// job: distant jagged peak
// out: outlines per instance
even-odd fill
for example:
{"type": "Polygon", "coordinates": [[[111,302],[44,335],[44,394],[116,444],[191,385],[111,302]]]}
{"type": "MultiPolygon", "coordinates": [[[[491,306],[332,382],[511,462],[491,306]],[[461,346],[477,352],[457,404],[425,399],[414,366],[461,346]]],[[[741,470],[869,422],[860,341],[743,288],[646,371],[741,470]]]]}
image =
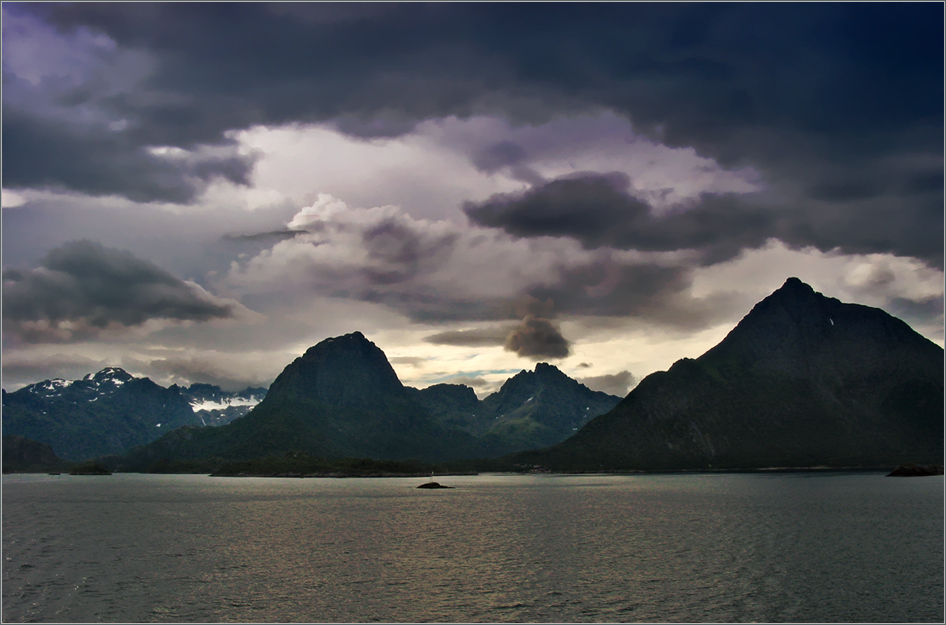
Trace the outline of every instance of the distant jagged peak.
{"type": "Polygon", "coordinates": [[[555,366],[551,364],[543,362],[540,362],[535,365],[534,374],[541,379],[559,379],[566,378],[571,379],[563,372],[555,366]]]}
{"type": "Polygon", "coordinates": [[[32,393],[53,392],[61,391],[73,384],[73,382],[60,378],[56,378],[47,380],[31,385],[27,387],[32,393]]]}
{"type": "Polygon", "coordinates": [[[120,385],[135,378],[123,369],[119,367],[106,367],[94,374],[90,373],[83,378],[86,381],[90,381],[99,383],[109,382],[120,385]]]}

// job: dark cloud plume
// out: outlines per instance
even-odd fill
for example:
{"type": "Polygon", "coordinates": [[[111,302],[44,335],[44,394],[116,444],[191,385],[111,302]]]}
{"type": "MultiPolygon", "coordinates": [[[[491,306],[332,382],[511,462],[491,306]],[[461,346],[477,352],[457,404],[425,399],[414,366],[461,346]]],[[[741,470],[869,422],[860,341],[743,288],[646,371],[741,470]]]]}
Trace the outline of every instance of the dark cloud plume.
{"type": "Polygon", "coordinates": [[[614,395],[624,397],[637,382],[637,378],[629,371],[625,370],[615,374],[608,374],[597,376],[589,376],[577,380],[591,389],[614,395]]]}
{"type": "Polygon", "coordinates": [[[509,333],[504,344],[504,349],[513,352],[522,357],[539,358],[566,358],[570,352],[570,345],[553,322],[548,319],[527,315],[517,327],[509,333]]]}
{"type": "Polygon", "coordinates": [[[182,321],[205,321],[234,316],[234,304],[212,296],[196,286],[185,282],[158,267],[127,252],[104,247],[94,242],[83,240],[65,244],[49,252],[39,268],[30,270],[8,269],[3,272],[3,303],[2,314],[6,330],[10,330],[28,342],[67,341],[93,337],[104,329],[136,327],[151,319],[166,319],[182,321]]]}

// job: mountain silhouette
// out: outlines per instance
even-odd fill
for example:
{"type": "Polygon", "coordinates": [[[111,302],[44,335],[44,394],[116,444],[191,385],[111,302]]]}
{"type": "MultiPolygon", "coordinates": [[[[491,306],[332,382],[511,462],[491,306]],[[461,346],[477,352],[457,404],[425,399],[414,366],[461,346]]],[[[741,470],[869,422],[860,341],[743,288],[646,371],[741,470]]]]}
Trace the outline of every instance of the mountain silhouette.
{"type": "Polygon", "coordinates": [[[230,461],[245,460],[296,451],[327,458],[357,457],[390,460],[416,459],[428,461],[477,456],[480,448],[471,434],[441,425],[415,400],[401,383],[382,350],[358,331],[342,336],[324,340],[288,365],[272,384],[264,399],[246,416],[218,428],[183,428],[129,454],[129,466],[141,468],[163,460],[191,461],[218,458],[230,461]]]}
{"type": "Polygon", "coordinates": [[[720,343],[695,360],[684,358],[667,370],[650,375],[610,412],[593,420],[570,439],[550,448],[516,455],[514,462],[571,470],[630,470],[842,466],[892,466],[905,462],[943,464],[943,349],[912,330],[907,324],[881,310],[823,296],[796,278],[789,278],[782,287],[756,305],[720,343]]]}

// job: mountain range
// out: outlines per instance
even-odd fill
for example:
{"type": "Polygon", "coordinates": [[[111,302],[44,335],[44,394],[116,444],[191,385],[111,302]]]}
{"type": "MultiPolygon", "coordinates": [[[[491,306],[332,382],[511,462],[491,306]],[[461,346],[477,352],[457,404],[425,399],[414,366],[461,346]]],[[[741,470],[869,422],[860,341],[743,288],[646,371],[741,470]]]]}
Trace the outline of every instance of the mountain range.
{"type": "Polygon", "coordinates": [[[114,366],[76,381],[48,380],[3,395],[3,426],[5,435],[19,435],[51,445],[64,459],[75,460],[121,455],[133,448],[162,439],[139,454],[149,466],[157,460],[196,460],[210,456],[233,461],[257,457],[264,452],[301,451],[325,457],[360,457],[439,460],[463,457],[489,457],[546,446],[564,440],[590,419],[612,408],[621,398],[589,389],[552,366],[541,362],[534,371],[522,371],[481,402],[468,386],[441,384],[419,390],[401,384],[383,352],[359,332],[322,341],[288,366],[271,387],[272,400],[262,403],[268,390],[254,387],[232,394],[212,385],[195,383],[188,387],[173,385],[166,389],[145,378],[137,378],[114,366]],[[252,418],[216,432],[202,432],[205,426],[226,426],[259,405],[252,418]],[[168,431],[183,427],[181,431],[162,438],[168,431]]]}
{"type": "Polygon", "coordinates": [[[590,419],[616,405],[621,398],[590,390],[550,365],[540,363],[534,372],[522,371],[504,384],[500,391],[480,401],[469,387],[442,384],[421,390],[403,386],[382,350],[359,332],[323,340],[287,366],[271,386],[265,398],[249,414],[219,429],[184,427],[130,453],[115,466],[140,470],[170,461],[195,463],[211,458],[234,462],[293,451],[326,458],[360,457],[381,460],[419,460],[429,462],[491,457],[561,441],[590,419]]]}
{"type": "Polygon", "coordinates": [[[943,464],[943,349],[880,309],[846,303],[824,296],[794,277],[783,286],[757,304],[718,345],[697,358],[677,361],[669,370],[649,375],[623,399],[588,389],[553,366],[541,363],[508,379],[500,390],[480,401],[469,386],[439,384],[420,390],[403,386],[381,349],[359,332],[321,341],[287,366],[269,388],[228,395],[210,385],[165,388],[112,367],[78,381],[51,380],[4,395],[3,434],[16,434],[50,444],[61,457],[72,460],[110,454],[109,467],[121,470],[211,470],[224,464],[295,453],[310,458],[363,458],[388,461],[415,460],[430,462],[482,459],[485,467],[520,470],[541,467],[557,471],[690,470],[784,467],[845,467],[894,466],[902,463],[943,464]],[[249,412],[217,427],[209,427],[240,411],[249,412]]]}
{"type": "Polygon", "coordinates": [[[83,460],[100,456],[123,453],[135,446],[146,444],[175,428],[187,425],[222,425],[246,413],[265,396],[266,389],[249,388],[237,393],[228,393],[215,386],[196,383],[187,388],[174,385],[167,389],[147,378],[135,377],[118,367],[107,367],[80,380],[52,379],[30,385],[11,393],[2,392],[2,427],[5,436],[17,435],[50,445],[59,457],[69,460],[83,460]]]}

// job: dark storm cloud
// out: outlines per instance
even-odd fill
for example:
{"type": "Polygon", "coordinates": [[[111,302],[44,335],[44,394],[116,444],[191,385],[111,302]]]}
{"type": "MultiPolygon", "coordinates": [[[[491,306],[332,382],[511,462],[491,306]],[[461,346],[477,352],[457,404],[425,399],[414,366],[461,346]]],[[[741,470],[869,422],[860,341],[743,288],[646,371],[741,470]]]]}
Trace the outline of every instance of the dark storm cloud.
{"type": "Polygon", "coordinates": [[[695,206],[663,215],[654,215],[647,204],[627,194],[628,180],[620,175],[585,174],[556,180],[518,194],[497,195],[479,204],[467,203],[463,209],[475,224],[500,228],[519,237],[564,236],[575,238],[588,248],[609,247],[647,251],[696,250],[700,255],[700,263],[708,265],[730,260],[746,249],[758,248],[771,238],[776,238],[795,248],[811,246],[823,251],[837,249],[846,253],[892,253],[920,258],[933,266],[942,267],[942,242],[940,234],[928,228],[943,216],[941,202],[932,195],[924,203],[915,197],[911,202],[895,195],[875,201],[857,190],[839,187],[836,191],[845,195],[845,205],[810,202],[791,207],[766,205],[755,195],[703,195],[695,206]]]}
{"type": "Polygon", "coordinates": [[[105,329],[115,326],[128,328],[140,325],[151,319],[167,319],[183,321],[203,321],[234,316],[233,304],[214,297],[194,285],[186,283],[160,268],[125,251],[107,248],[90,241],[75,241],[50,251],[39,268],[30,270],[8,269],[3,272],[3,317],[6,327],[28,342],[76,340],[93,336],[105,329]]]}
{"type": "Polygon", "coordinates": [[[692,285],[690,269],[685,267],[668,267],[652,264],[622,264],[607,256],[598,261],[563,270],[559,280],[553,285],[536,286],[530,289],[530,295],[539,300],[553,300],[558,314],[630,318],[665,327],[684,329],[697,329],[719,321],[739,312],[745,304],[722,292],[699,300],[690,294],[692,285]]]}
{"type": "Polygon", "coordinates": [[[570,352],[569,342],[565,339],[558,327],[549,319],[539,318],[532,315],[527,315],[518,326],[509,333],[504,344],[504,349],[513,352],[522,357],[539,358],[566,358],[570,352]]]}
{"type": "Polygon", "coordinates": [[[627,194],[629,182],[622,174],[586,174],[557,180],[520,194],[494,196],[482,204],[467,203],[463,209],[476,224],[501,228],[512,234],[523,237],[546,236],[567,236],[577,239],[587,248],[610,247],[647,251],[700,250],[709,263],[731,259],[745,247],[758,247],[771,235],[777,214],[747,210],[731,197],[705,196],[697,208],[660,217],[653,216],[647,204],[627,194]]]}
{"type": "MultiPolygon", "coordinates": [[[[121,50],[139,50],[155,63],[136,90],[88,97],[108,118],[129,120],[119,139],[93,134],[43,132],[47,119],[31,108],[4,109],[4,131],[31,166],[16,165],[17,154],[5,143],[4,176],[8,186],[45,185],[184,201],[196,192],[193,183],[217,175],[243,181],[247,161],[209,163],[195,173],[142,157],[142,146],[224,146],[226,131],[261,124],[334,121],[341,130],[360,136],[395,136],[427,118],[497,114],[515,122],[542,123],[562,114],[613,110],[630,119],[636,129],[672,146],[686,146],[727,166],[753,166],[771,189],[791,191],[785,211],[800,209],[802,215],[775,233],[791,244],[911,254],[942,266],[942,247],[928,233],[942,233],[943,75],[942,6],[935,3],[493,3],[361,5],[353,10],[335,4],[277,7],[263,3],[7,3],[3,10],[28,12],[56,25],[65,36],[83,26],[109,35],[121,50]],[[81,158],[56,159],[57,152],[80,156],[88,152],[99,170],[93,173],[81,158]],[[823,208],[831,209],[809,233],[804,220],[817,218],[823,208]],[[895,195],[896,210],[875,208],[895,195]],[[879,224],[864,230],[865,215],[879,224]]],[[[719,204],[674,224],[693,232],[649,226],[642,245],[699,244],[735,222],[740,235],[731,246],[751,246],[773,227],[766,211],[719,204]]],[[[513,175],[538,186],[514,145],[501,143],[473,158],[486,172],[508,167],[513,175]]],[[[33,88],[4,71],[5,101],[33,88]]],[[[732,247],[717,240],[706,247],[712,258],[726,258],[732,247]]],[[[638,240],[624,230],[625,244],[638,240]]]]}
{"type": "Polygon", "coordinates": [[[117,132],[91,134],[60,121],[35,118],[23,111],[4,105],[2,130],[4,155],[2,173],[6,188],[31,188],[70,189],[90,195],[121,195],[138,202],[163,201],[186,204],[215,179],[224,179],[237,184],[247,184],[253,158],[233,155],[189,155],[172,159],[156,156],[117,132]]]}

